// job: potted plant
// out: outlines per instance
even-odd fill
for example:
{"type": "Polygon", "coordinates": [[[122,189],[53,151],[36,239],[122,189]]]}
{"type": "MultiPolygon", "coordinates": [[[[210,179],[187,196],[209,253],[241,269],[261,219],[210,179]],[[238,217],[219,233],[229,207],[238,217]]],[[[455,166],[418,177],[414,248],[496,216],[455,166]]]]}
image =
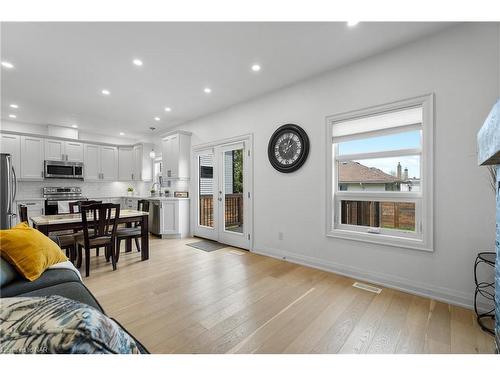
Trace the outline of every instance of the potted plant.
{"type": "Polygon", "coordinates": [[[132,196],[134,191],[134,188],[132,187],[128,187],[127,190],[127,194],[128,196],[132,196]]]}
{"type": "Polygon", "coordinates": [[[151,196],[155,196],[156,192],[156,190],[155,189],[151,189],[150,192],[151,196]]]}

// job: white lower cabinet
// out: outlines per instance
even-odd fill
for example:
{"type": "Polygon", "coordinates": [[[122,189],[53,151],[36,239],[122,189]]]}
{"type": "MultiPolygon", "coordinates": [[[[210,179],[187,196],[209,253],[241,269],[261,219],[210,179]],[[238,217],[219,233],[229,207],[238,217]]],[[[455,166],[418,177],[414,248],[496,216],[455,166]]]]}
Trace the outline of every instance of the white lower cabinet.
{"type": "Polygon", "coordinates": [[[189,199],[164,199],[162,200],[151,200],[150,215],[150,231],[155,234],[159,235],[163,238],[183,238],[190,235],[189,212],[189,199]]]}

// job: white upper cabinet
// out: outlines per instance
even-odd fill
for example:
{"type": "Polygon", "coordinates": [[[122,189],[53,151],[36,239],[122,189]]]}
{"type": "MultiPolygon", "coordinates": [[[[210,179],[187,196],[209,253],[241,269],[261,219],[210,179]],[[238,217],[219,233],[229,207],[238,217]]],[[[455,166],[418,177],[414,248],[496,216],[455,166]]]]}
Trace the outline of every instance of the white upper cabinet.
{"type": "Polygon", "coordinates": [[[135,169],[134,156],[134,147],[119,147],[118,149],[119,171],[118,175],[120,180],[126,181],[130,180],[134,180],[135,169]]]}
{"type": "Polygon", "coordinates": [[[100,172],[100,146],[96,145],[88,144],[84,144],[84,179],[89,181],[94,180],[100,180],[101,173],[100,172]]]}
{"type": "Polygon", "coordinates": [[[163,173],[163,177],[166,179],[189,179],[189,169],[191,137],[190,133],[184,132],[176,132],[166,136],[162,140],[162,151],[163,173]]]}
{"type": "Polygon", "coordinates": [[[26,136],[21,136],[21,179],[34,180],[43,180],[44,151],[44,139],[42,138],[26,136]]]}
{"type": "Polygon", "coordinates": [[[67,161],[78,162],[83,162],[84,160],[84,155],[83,144],[81,143],[67,141],[69,142],[65,142],[65,151],[66,159],[67,161]]]}
{"type": "Polygon", "coordinates": [[[83,144],[78,142],[74,142],[58,140],[54,139],[45,139],[45,160],[66,161],[83,162],[84,156],[83,144]]]}
{"type": "Polygon", "coordinates": [[[149,150],[154,146],[151,144],[140,144],[132,147],[127,146],[125,147],[119,147],[118,151],[119,167],[119,180],[126,181],[152,181],[152,160],[149,156],[149,150]]]}
{"type": "Polygon", "coordinates": [[[104,146],[88,144],[84,144],[84,172],[85,180],[110,181],[114,181],[118,180],[118,148],[114,146],[104,146]]]}
{"type": "Polygon", "coordinates": [[[152,181],[152,177],[153,161],[149,155],[149,151],[153,149],[153,144],[142,144],[134,146],[134,180],[143,181],[152,181]]]}
{"type": "Polygon", "coordinates": [[[101,171],[101,179],[108,181],[114,181],[118,180],[118,148],[113,146],[101,146],[100,149],[101,171]]]}
{"type": "Polygon", "coordinates": [[[64,141],[58,140],[49,139],[45,139],[45,160],[53,160],[58,161],[65,160],[64,155],[64,141]]]}
{"type": "Polygon", "coordinates": [[[21,153],[20,136],[11,134],[0,134],[0,149],[1,153],[11,154],[12,158],[13,165],[15,170],[15,172],[18,178],[20,177],[20,157],[21,153]]]}

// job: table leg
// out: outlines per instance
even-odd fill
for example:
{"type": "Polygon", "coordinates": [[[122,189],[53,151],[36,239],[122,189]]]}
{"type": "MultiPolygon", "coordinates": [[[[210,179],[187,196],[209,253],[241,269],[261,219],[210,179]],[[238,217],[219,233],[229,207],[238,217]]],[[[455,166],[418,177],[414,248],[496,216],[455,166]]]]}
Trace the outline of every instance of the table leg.
{"type": "Polygon", "coordinates": [[[143,217],[142,215],[141,228],[141,260],[148,260],[149,258],[149,236],[148,219],[148,215],[144,215],[143,217]]]}
{"type": "MultiPolygon", "coordinates": [[[[132,249],[132,239],[129,237],[128,236],[125,240],[125,252],[130,252],[132,249]]],[[[132,224],[131,222],[127,222],[126,225],[127,228],[131,228],[132,224]]]]}

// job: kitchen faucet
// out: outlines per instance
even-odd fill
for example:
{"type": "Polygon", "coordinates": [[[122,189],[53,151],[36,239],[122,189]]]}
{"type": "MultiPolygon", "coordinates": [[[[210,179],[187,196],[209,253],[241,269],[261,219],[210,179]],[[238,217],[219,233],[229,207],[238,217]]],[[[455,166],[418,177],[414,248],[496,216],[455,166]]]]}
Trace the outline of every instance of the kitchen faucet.
{"type": "Polygon", "coordinates": [[[161,184],[158,182],[154,182],[156,183],[153,183],[150,190],[153,190],[155,187],[155,185],[158,185],[158,189],[159,195],[160,196],[162,195],[161,188],[161,184]]]}

